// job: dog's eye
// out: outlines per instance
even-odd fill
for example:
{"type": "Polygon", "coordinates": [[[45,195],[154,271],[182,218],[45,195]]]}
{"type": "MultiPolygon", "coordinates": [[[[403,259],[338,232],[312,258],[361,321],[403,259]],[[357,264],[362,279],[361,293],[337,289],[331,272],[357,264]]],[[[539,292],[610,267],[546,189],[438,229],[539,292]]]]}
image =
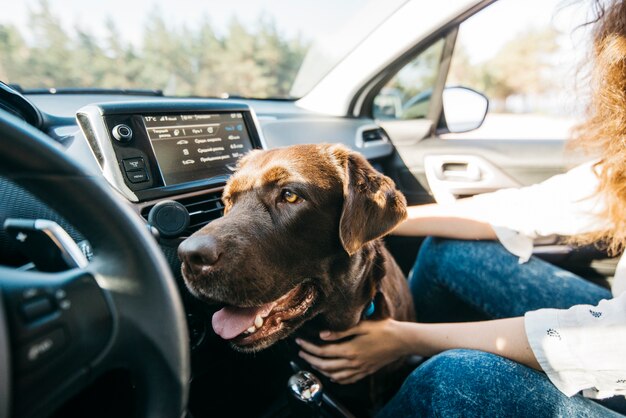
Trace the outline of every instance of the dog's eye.
{"type": "Polygon", "coordinates": [[[293,192],[289,190],[283,190],[281,196],[283,200],[289,203],[294,203],[298,202],[301,198],[296,194],[293,192]]]}

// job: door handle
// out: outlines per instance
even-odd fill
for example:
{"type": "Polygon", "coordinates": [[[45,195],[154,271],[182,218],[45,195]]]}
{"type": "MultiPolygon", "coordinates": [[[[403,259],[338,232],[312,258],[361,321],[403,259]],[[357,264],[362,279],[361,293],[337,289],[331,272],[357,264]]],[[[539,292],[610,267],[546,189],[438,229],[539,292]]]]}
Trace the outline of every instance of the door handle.
{"type": "Polygon", "coordinates": [[[475,194],[488,192],[503,188],[521,186],[518,182],[510,177],[500,169],[482,157],[471,155],[444,155],[425,155],[424,160],[424,170],[430,191],[438,203],[449,203],[462,196],[470,196],[475,194]]]}
{"type": "Polygon", "coordinates": [[[439,179],[446,181],[480,181],[482,178],[482,174],[480,169],[477,165],[465,162],[443,162],[439,170],[440,174],[439,179]]]}

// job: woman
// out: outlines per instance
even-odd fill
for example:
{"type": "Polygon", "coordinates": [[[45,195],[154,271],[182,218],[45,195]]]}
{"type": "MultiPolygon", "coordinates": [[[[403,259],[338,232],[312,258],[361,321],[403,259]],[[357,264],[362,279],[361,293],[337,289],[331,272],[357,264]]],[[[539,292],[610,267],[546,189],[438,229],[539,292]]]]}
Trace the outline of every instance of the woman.
{"type": "Polygon", "coordinates": [[[381,410],[381,416],[619,416],[616,411],[626,412],[626,292],[626,257],[619,261],[612,292],[531,256],[533,239],[554,234],[574,237],[579,242],[605,241],[612,253],[620,253],[626,242],[626,2],[615,0],[607,4],[595,1],[594,62],[591,78],[593,95],[587,121],[575,132],[580,143],[595,149],[601,158],[531,187],[506,190],[459,201],[449,206],[429,205],[410,208],[408,220],[394,232],[403,235],[427,235],[446,238],[427,238],[410,277],[419,323],[403,323],[392,320],[366,321],[345,332],[323,332],[320,338],[330,341],[354,335],[351,341],[318,346],[299,340],[301,356],[322,373],[340,383],[352,383],[400,357],[412,354],[431,357],[411,374],[395,397],[381,410]]]}

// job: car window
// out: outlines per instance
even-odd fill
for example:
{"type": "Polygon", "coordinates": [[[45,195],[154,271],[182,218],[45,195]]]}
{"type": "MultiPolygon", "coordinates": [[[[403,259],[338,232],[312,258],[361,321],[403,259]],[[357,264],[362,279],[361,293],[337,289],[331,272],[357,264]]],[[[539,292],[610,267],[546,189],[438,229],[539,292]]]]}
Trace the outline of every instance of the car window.
{"type": "Polygon", "coordinates": [[[443,50],[444,40],[440,39],[425,50],[400,70],[381,90],[374,100],[373,115],[379,119],[410,119],[425,118],[429,111],[432,91],[436,82],[441,60],[441,55],[443,50]]]}
{"type": "Polygon", "coordinates": [[[587,51],[586,38],[586,28],[575,28],[584,20],[584,7],[580,5],[564,6],[560,0],[502,0],[490,6],[471,17],[460,25],[445,88],[461,86],[470,88],[486,95],[489,100],[489,111],[481,127],[468,132],[442,135],[443,138],[506,139],[566,139],[572,126],[576,124],[584,110],[585,84],[580,79],[585,73],[580,63],[587,51]]]}

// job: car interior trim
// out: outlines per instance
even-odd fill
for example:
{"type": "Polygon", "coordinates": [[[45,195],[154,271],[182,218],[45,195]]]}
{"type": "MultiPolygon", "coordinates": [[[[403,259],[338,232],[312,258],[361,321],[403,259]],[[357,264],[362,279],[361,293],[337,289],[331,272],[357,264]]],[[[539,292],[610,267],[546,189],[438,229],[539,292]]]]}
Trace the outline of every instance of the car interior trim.
{"type": "Polygon", "coordinates": [[[77,113],[77,122],[83,134],[89,143],[91,151],[98,162],[105,178],[112,186],[126,198],[132,202],[138,202],[139,198],[124,182],[123,175],[117,166],[117,159],[99,107],[95,105],[89,105],[80,109],[77,113]]]}

